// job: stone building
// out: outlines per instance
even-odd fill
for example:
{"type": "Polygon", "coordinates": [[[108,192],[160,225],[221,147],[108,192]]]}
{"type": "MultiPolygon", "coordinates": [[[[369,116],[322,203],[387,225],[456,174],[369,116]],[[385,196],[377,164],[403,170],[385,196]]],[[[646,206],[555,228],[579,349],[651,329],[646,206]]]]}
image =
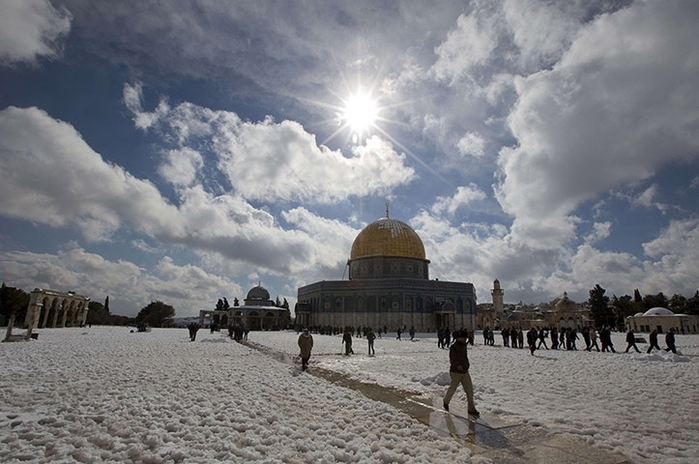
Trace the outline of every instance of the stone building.
{"type": "Polygon", "coordinates": [[[676,314],[667,308],[659,307],[654,307],[643,313],[638,313],[627,318],[627,326],[631,328],[636,332],[643,332],[648,333],[655,329],[660,333],[666,333],[670,328],[674,328],[677,333],[681,334],[692,333],[697,333],[699,329],[699,316],[683,314],[676,314]]]}
{"type": "Polygon", "coordinates": [[[87,320],[88,306],[90,299],[86,296],[77,294],[73,292],[63,292],[55,290],[36,288],[30,293],[30,299],[25,320],[27,327],[33,329],[51,327],[66,327],[83,326],[87,320]]]}
{"type": "Polygon", "coordinates": [[[387,208],[386,217],[378,219],[364,228],[354,240],[348,262],[349,280],[324,280],[298,288],[298,302],[295,309],[297,326],[371,327],[375,329],[385,327],[392,331],[401,328],[415,327],[416,331],[428,332],[441,327],[476,329],[476,295],[472,283],[429,280],[429,261],[426,257],[423,242],[415,231],[406,223],[389,217],[387,208]]]}
{"type": "Polygon", "coordinates": [[[227,310],[200,310],[199,325],[204,326],[215,323],[222,327],[233,325],[245,326],[251,330],[280,330],[289,326],[291,320],[289,308],[287,303],[279,305],[274,301],[270,299],[270,293],[260,284],[249,291],[243,305],[238,305],[237,302],[227,310]]]}
{"type": "Polygon", "coordinates": [[[493,298],[493,302],[478,305],[477,325],[480,330],[487,327],[494,329],[514,328],[526,330],[532,327],[555,327],[559,329],[570,328],[579,329],[583,327],[594,325],[591,316],[587,303],[577,303],[571,300],[565,291],[562,298],[557,298],[550,302],[537,305],[526,305],[522,304],[510,305],[504,305],[502,299],[504,292],[496,278],[491,294],[493,298]]]}

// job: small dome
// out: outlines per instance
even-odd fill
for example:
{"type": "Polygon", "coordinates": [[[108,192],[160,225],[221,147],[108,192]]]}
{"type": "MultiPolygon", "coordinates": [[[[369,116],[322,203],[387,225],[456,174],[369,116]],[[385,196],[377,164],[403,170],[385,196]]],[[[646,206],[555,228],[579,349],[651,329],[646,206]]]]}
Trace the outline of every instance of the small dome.
{"type": "Polygon", "coordinates": [[[371,223],[360,232],[354,241],[351,250],[351,259],[373,256],[393,256],[413,258],[425,260],[425,252],[423,242],[415,231],[404,222],[391,218],[385,217],[371,223]]]}
{"type": "Polygon", "coordinates": [[[674,316],[673,312],[666,308],[660,307],[655,307],[648,310],[644,313],[643,312],[643,316],[674,316]]]}
{"type": "Polygon", "coordinates": [[[634,314],[634,317],[642,317],[644,314],[641,312],[637,312],[639,313],[634,314]]]}
{"type": "Polygon", "coordinates": [[[249,300],[253,300],[268,301],[270,298],[269,292],[265,288],[259,285],[250,290],[247,295],[246,301],[249,300]]]}
{"type": "Polygon", "coordinates": [[[567,292],[564,292],[564,294],[562,298],[555,304],[556,309],[560,311],[563,310],[571,310],[576,309],[576,305],[573,301],[568,298],[567,292]]]}

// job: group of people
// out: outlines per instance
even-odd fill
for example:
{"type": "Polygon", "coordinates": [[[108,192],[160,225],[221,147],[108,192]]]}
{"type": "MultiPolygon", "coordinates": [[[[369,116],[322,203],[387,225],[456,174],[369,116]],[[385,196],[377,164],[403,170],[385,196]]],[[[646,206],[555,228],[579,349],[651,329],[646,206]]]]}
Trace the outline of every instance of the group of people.
{"type": "MultiPolygon", "coordinates": [[[[526,336],[528,348],[533,356],[534,351],[543,347],[548,350],[547,339],[551,340],[551,349],[579,350],[576,343],[579,339],[577,330],[570,328],[566,328],[559,331],[554,327],[550,329],[531,327],[526,336]]],[[[616,353],[611,336],[611,329],[608,325],[601,328],[598,334],[595,328],[583,327],[580,332],[585,344],[585,351],[611,352],[616,353]]],[[[521,335],[521,329],[502,329],[503,345],[507,348],[509,339],[513,348],[522,348],[521,335]]],[[[675,340],[675,329],[671,327],[665,337],[666,346],[665,351],[676,353],[675,340]]],[[[629,329],[626,335],[627,346],[625,352],[626,354],[632,348],[641,353],[636,344],[638,340],[633,330],[629,329]]],[[[658,344],[658,331],[654,329],[649,335],[649,347],[646,353],[651,353],[653,349],[661,350],[658,344]]]]}
{"type": "MultiPolygon", "coordinates": [[[[453,332],[454,343],[449,343],[452,333],[448,330],[440,332],[446,341],[450,351],[449,356],[450,367],[449,371],[451,383],[444,397],[443,404],[445,411],[449,412],[449,404],[459,385],[463,387],[466,394],[468,407],[468,414],[474,417],[479,417],[480,413],[475,406],[472,380],[469,373],[470,365],[467,354],[467,346],[471,332],[465,329],[453,332]]],[[[308,328],[304,328],[298,338],[298,343],[303,372],[307,370],[314,342],[311,334],[308,328]]],[[[352,349],[352,334],[348,328],[343,333],[342,342],[345,348],[345,355],[348,356],[354,353],[352,349]]],[[[376,337],[372,329],[368,328],[366,335],[368,343],[369,357],[374,355],[374,341],[376,337]]],[[[414,328],[410,332],[414,337],[414,328]]],[[[397,333],[400,335],[400,328],[397,333]]]]}
{"type": "MultiPolygon", "coordinates": [[[[465,329],[456,331],[452,334],[448,327],[438,330],[438,347],[449,349],[449,367],[450,383],[443,400],[443,409],[449,413],[450,402],[460,384],[466,395],[469,416],[478,418],[480,414],[475,405],[472,380],[469,372],[468,343],[473,344],[473,332],[465,329]],[[450,343],[453,335],[454,342],[450,343]]],[[[556,328],[538,330],[533,326],[527,333],[527,341],[531,355],[542,346],[549,350],[546,340],[550,337],[552,349],[559,349],[576,350],[577,331],[571,328],[563,329],[559,332],[556,328]]],[[[585,351],[590,351],[594,348],[602,352],[610,350],[615,352],[611,337],[611,328],[603,327],[598,336],[595,328],[582,328],[581,333],[586,345],[585,351]],[[601,350],[597,342],[598,338],[602,345],[601,350]]],[[[304,329],[298,339],[303,372],[307,369],[313,346],[313,338],[308,329],[304,329]]],[[[504,328],[502,332],[504,346],[508,346],[510,342],[513,348],[522,348],[523,330],[504,328]]],[[[346,329],[343,334],[343,342],[346,356],[354,353],[352,349],[352,333],[346,329]]],[[[675,340],[675,329],[670,329],[665,338],[667,347],[665,351],[676,353],[675,340]]],[[[373,345],[376,337],[372,329],[368,328],[366,335],[370,357],[375,354],[373,345]]],[[[659,350],[657,329],[650,333],[648,353],[655,349],[659,350]]],[[[633,347],[639,352],[633,330],[629,330],[626,337],[627,345],[626,352],[633,347]]],[[[398,329],[398,340],[402,329],[398,329]]],[[[490,344],[487,337],[485,345],[490,344]]],[[[410,336],[414,336],[413,328],[410,336]]]]}
{"type": "MultiPolygon", "coordinates": [[[[677,353],[675,343],[675,329],[671,327],[665,336],[665,341],[666,347],[664,351],[675,353],[677,353]]],[[[641,353],[636,344],[637,340],[635,332],[630,328],[626,335],[627,346],[625,352],[628,353],[631,348],[634,348],[636,352],[641,353]]],[[[659,351],[662,351],[658,344],[658,333],[657,329],[653,329],[649,335],[649,346],[646,352],[648,354],[652,353],[653,348],[659,351]]]]}
{"type": "Polygon", "coordinates": [[[448,326],[439,329],[437,333],[438,337],[438,347],[444,349],[449,349],[452,344],[452,341],[456,343],[457,335],[461,333],[461,332],[465,332],[467,344],[474,345],[474,339],[475,333],[471,330],[461,328],[463,329],[456,330],[452,333],[448,326]]]}
{"type": "Polygon", "coordinates": [[[248,339],[249,328],[246,326],[238,324],[234,325],[228,325],[228,334],[230,338],[240,343],[241,342],[248,339]]]}

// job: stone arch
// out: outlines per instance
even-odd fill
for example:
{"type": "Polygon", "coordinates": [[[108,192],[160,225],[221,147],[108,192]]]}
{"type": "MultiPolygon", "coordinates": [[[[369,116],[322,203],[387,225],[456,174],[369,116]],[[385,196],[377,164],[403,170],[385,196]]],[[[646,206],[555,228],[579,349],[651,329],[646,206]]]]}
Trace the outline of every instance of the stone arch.
{"type": "Polygon", "coordinates": [[[25,320],[27,328],[27,338],[29,338],[34,329],[48,327],[82,326],[86,323],[89,298],[86,296],[77,294],[74,292],[64,292],[47,289],[35,288],[30,294],[30,299],[25,320]]]}

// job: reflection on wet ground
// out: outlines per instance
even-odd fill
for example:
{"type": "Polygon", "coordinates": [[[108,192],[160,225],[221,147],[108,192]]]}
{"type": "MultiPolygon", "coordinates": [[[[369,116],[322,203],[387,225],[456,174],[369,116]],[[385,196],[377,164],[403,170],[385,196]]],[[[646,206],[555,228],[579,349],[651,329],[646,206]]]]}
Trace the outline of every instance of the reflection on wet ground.
{"type": "MultiPolygon", "coordinates": [[[[476,420],[467,416],[465,406],[461,410],[456,401],[451,403],[451,413],[446,413],[441,407],[442,398],[418,394],[393,387],[387,387],[372,383],[365,383],[341,373],[313,366],[306,373],[324,379],[337,385],[355,390],[371,399],[389,404],[435,430],[440,435],[451,437],[470,449],[472,456],[484,457],[498,463],[509,464],[536,463],[576,464],[632,464],[630,460],[621,454],[594,447],[582,440],[568,435],[554,435],[544,427],[535,427],[501,416],[484,414],[476,420]]],[[[292,356],[255,343],[245,343],[249,346],[265,353],[283,363],[293,365],[295,361],[292,356]]]]}

